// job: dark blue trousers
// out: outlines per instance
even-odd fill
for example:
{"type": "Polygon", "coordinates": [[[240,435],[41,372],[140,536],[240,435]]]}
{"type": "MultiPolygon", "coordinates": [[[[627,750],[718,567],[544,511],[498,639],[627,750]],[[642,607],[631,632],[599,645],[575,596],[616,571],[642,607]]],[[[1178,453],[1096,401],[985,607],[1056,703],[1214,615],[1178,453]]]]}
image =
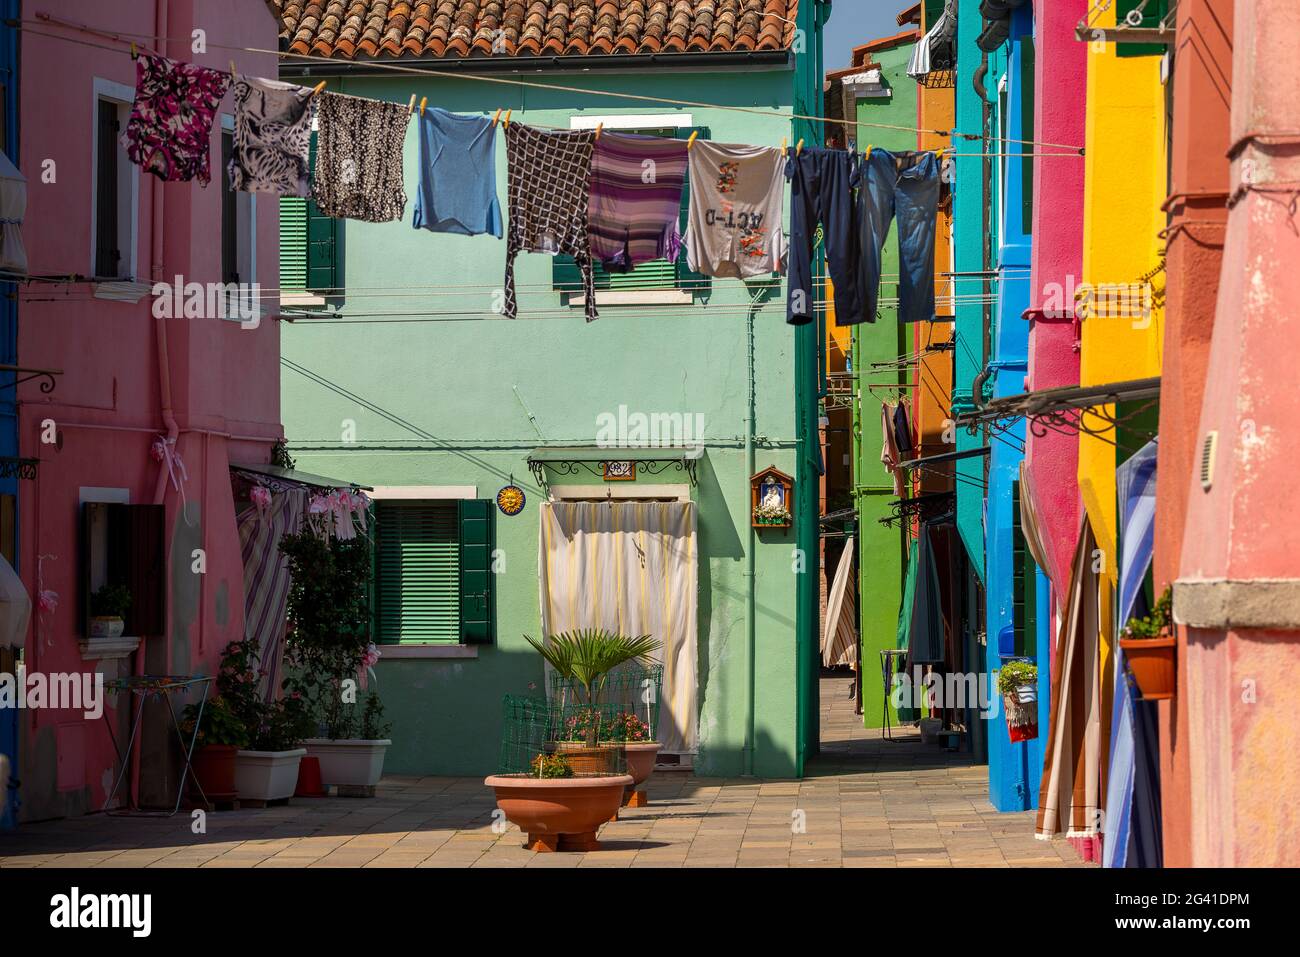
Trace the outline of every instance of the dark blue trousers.
{"type": "Polygon", "coordinates": [[[892,222],[897,219],[899,251],[899,321],[913,322],[933,319],[935,310],[934,271],[934,251],[937,209],[940,189],[940,162],[932,152],[892,152],[876,147],[858,166],[854,184],[858,189],[858,217],[861,279],[859,284],[868,321],[874,321],[878,309],[881,274],[881,251],[892,222]]]}
{"type": "Polygon", "coordinates": [[[834,285],[836,324],[841,326],[859,323],[864,317],[858,261],[859,231],[857,227],[852,181],[858,158],[847,151],[806,148],[798,152],[790,150],[785,174],[792,184],[790,252],[787,280],[789,292],[787,322],[796,325],[806,324],[814,318],[815,295],[812,259],[818,222],[823,226],[823,240],[830,277],[834,285]]]}

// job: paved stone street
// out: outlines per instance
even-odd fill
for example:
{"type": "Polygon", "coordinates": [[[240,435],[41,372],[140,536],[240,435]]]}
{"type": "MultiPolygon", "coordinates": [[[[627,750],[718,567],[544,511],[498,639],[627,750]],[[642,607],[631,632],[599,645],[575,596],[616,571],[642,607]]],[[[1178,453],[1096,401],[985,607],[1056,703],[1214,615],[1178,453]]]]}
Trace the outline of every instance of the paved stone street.
{"type": "Polygon", "coordinates": [[[0,867],[416,867],[708,867],[1081,866],[1069,843],[1034,840],[1032,813],[998,814],[986,800],[986,769],[937,745],[923,745],[911,728],[891,742],[860,727],[842,677],[822,680],[823,751],[803,781],[702,779],[683,772],[658,772],[649,781],[650,806],[622,811],[620,820],[601,829],[601,852],[536,854],[523,850],[521,833],[513,826],[503,834],[492,833],[493,798],[480,779],[385,777],[376,799],[297,799],[285,807],[208,814],[208,833],[193,835],[188,813],[166,819],[93,815],[77,819],[29,824],[0,836],[0,867]]]}

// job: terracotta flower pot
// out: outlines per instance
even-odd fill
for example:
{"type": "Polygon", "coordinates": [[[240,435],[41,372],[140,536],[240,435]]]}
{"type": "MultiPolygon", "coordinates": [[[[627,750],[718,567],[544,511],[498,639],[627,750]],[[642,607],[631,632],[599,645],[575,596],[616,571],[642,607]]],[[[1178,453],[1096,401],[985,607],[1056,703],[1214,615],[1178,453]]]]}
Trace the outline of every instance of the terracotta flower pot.
{"type": "Polygon", "coordinates": [[[633,779],[632,786],[635,787],[645,781],[653,772],[657,755],[662,745],[654,742],[627,742],[622,745],[626,763],[626,771],[633,779]]]}
{"type": "MultiPolygon", "coordinates": [[[[191,765],[191,770],[208,802],[231,801],[238,795],[235,784],[236,756],[239,749],[231,745],[205,745],[194,752],[191,765]]],[[[198,798],[198,794],[194,792],[193,797],[198,798]]]]}
{"type": "Polygon", "coordinates": [[[614,772],[617,761],[618,748],[612,745],[599,745],[591,746],[581,741],[561,741],[556,744],[557,752],[563,753],[574,776],[592,776],[607,775],[614,772]]]}
{"type": "Polygon", "coordinates": [[[618,811],[625,788],[633,782],[630,775],[611,775],[599,777],[542,779],[523,776],[500,775],[487,777],[484,785],[494,788],[498,805],[507,818],[528,835],[527,848],[536,851],[596,851],[600,846],[596,838],[597,829],[618,811]]]}
{"type": "Polygon", "coordinates": [[[1170,636],[1158,638],[1122,638],[1119,643],[1144,700],[1165,700],[1174,697],[1175,681],[1175,655],[1176,637],[1170,636]]]}

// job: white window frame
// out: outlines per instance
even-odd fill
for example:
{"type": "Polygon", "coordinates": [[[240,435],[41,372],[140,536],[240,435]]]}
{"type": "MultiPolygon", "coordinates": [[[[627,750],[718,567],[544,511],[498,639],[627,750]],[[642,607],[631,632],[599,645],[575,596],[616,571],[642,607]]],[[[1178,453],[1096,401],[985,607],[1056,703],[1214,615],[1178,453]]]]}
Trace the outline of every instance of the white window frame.
{"type": "MultiPolygon", "coordinates": [[[[128,118],[134,99],[134,89],[130,86],[97,76],[93,78],[90,117],[91,166],[89,182],[90,196],[90,225],[87,276],[96,276],[96,246],[98,199],[97,190],[98,178],[97,174],[99,142],[98,105],[102,99],[119,105],[119,113],[128,118]]],[[[102,286],[121,286],[140,283],[138,265],[138,251],[140,240],[138,216],[139,206],[139,167],[129,160],[123,148],[119,174],[118,194],[119,206],[119,231],[124,222],[129,222],[129,242],[124,243],[123,258],[129,264],[128,275],[120,278],[117,282],[100,284],[102,286]]],[[[123,131],[127,125],[122,122],[123,131]]]]}
{"type": "MultiPolygon", "coordinates": [[[[666,128],[681,129],[695,126],[693,114],[675,112],[671,113],[639,114],[579,115],[570,117],[570,130],[586,130],[601,127],[614,130],[633,130],[666,128]]],[[[672,289],[658,290],[599,290],[596,294],[597,306],[664,305],[691,305],[695,301],[690,290],[672,289]]],[[[572,295],[567,302],[572,310],[585,307],[585,296],[572,295]]]]}

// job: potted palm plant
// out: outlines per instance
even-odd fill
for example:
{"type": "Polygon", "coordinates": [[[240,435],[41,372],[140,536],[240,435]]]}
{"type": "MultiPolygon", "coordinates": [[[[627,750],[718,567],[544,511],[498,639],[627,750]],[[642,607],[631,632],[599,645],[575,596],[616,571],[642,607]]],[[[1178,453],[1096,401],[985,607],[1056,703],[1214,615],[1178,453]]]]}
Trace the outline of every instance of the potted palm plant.
{"type": "Polygon", "coordinates": [[[1120,640],[1120,645],[1143,700],[1168,700],[1175,695],[1175,658],[1176,638],[1172,630],[1172,592],[1168,587],[1153,607],[1151,615],[1140,618],[1131,618],[1120,640]]]}
{"type": "Polygon", "coordinates": [[[577,691],[578,702],[559,702],[565,716],[556,745],[558,751],[564,751],[575,774],[608,773],[617,765],[621,742],[615,739],[616,726],[603,712],[601,699],[610,672],[626,662],[647,660],[660,646],[660,641],[648,635],[628,636],[599,629],[584,629],[553,635],[541,642],[525,634],[526,639],[566,683],[577,691]]]}
{"type": "Polygon", "coordinates": [[[1038,736],[1037,666],[1027,661],[1012,660],[1005,663],[998,672],[997,685],[1003,700],[1010,741],[1017,742],[1032,739],[1038,736]]]}

